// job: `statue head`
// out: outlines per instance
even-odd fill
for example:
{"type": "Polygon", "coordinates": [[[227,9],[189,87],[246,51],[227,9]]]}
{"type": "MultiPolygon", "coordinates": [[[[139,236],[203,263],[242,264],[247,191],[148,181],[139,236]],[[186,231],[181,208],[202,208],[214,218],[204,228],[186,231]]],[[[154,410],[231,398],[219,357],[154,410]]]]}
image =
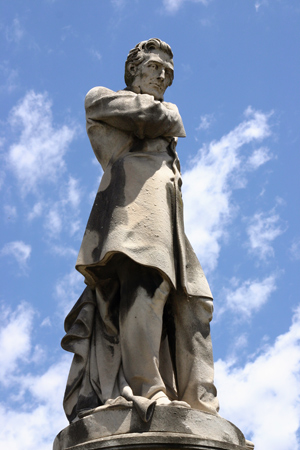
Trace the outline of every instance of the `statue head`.
{"type": "Polygon", "coordinates": [[[157,38],[153,38],[146,41],[143,41],[136,45],[129,53],[125,65],[125,82],[127,87],[131,88],[136,92],[153,95],[158,100],[162,100],[165,90],[173,83],[174,73],[173,54],[170,46],[166,43],[157,38]]]}

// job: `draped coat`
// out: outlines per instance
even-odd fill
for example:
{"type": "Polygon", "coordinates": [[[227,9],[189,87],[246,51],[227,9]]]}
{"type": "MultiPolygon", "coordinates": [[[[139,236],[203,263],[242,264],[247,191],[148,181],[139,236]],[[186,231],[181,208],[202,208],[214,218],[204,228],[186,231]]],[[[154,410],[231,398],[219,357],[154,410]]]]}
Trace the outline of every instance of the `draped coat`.
{"type": "Polygon", "coordinates": [[[154,100],[153,96],[146,94],[139,94],[126,90],[115,92],[103,87],[95,87],[87,94],[85,103],[87,123],[87,131],[93,150],[104,171],[99,188],[86,228],[76,265],[77,270],[85,276],[87,284],[91,286],[96,285],[100,266],[104,266],[114,253],[121,252],[140,264],[156,268],[166,276],[176,290],[178,282],[188,295],[211,298],[211,292],[200,264],[184,232],[180,166],[176,150],[177,137],[185,137],[185,131],[178,109],[174,104],[154,100]]]}
{"type": "MultiPolygon", "coordinates": [[[[156,269],[169,281],[172,288],[172,297],[177,302],[186,302],[189,296],[212,298],[211,292],[201,266],[184,232],[180,166],[176,150],[177,138],[186,136],[181,117],[175,105],[155,100],[153,96],[125,90],[115,92],[103,87],[96,87],[87,93],[85,102],[87,131],[93,150],[103,170],[103,176],[90,214],[76,264],[77,270],[82,273],[88,286],[67,317],[65,323],[66,336],[62,340],[63,348],[75,354],[70,372],[63,405],[67,416],[71,422],[80,410],[96,407],[119,395],[118,381],[122,366],[122,358],[117,327],[112,322],[107,311],[107,300],[105,292],[110,296],[112,291],[107,284],[104,293],[99,287],[99,280],[105,279],[105,271],[114,254],[124,254],[139,264],[156,269]]],[[[170,374],[170,350],[164,342],[160,370],[170,374]]],[[[165,384],[173,384],[172,374],[170,383],[164,378],[165,384]]]]}

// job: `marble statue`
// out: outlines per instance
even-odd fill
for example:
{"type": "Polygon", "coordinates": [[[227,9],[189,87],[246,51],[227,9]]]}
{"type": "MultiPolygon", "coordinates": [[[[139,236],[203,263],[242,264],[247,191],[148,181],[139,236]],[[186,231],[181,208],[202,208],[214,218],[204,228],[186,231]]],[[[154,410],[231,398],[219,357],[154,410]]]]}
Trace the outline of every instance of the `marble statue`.
{"type": "Polygon", "coordinates": [[[164,92],[172,84],[174,75],[173,53],[169,45],[158,39],[150,39],[140,43],[130,51],[125,66],[126,88],[116,92],[104,87],[95,87],[88,92],[85,101],[87,131],[93,150],[104,172],[86,228],[76,265],[77,270],[84,275],[87,287],[65,320],[66,334],[62,341],[63,349],[74,353],[64,399],[65,411],[70,423],[111,405],[132,405],[144,422],[150,421],[154,405],[195,409],[217,416],[218,404],[213,378],[213,360],[210,330],[213,308],[212,294],[200,264],[184,232],[180,166],[176,149],[178,138],[186,137],[181,117],[175,104],[164,102],[164,92]]]}

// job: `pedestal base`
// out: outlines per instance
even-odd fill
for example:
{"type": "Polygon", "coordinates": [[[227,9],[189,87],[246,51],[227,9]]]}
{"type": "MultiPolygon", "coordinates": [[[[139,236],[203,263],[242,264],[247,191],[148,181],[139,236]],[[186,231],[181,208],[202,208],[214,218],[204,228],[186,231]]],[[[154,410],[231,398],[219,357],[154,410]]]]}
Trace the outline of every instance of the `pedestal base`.
{"type": "Polygon", "coordinates": [[[225,450],[246,450],[254,448],[248,445],[242,432],[231,423],[218,416],[196,410],[185,408],[162,406],[156,406],[151,421],[146,423],[141,420],[134,408],[121,409],[116,407],[102,408],[91,414],[71,424],[60,432],[54,442],[53,450],[102,450],[106,449],[131,450],[136,450],[140,448],[146,450],[157,448],[164,450],[170,449],[225,450]]]}
{"type": "Polygon", "coordinates": [[[148,450],[153,450],[155,449],[166,450],[176,449],[185,450],[248,450],[248,447],[212,440],[193,437],[177,434],[170,434],[160,435],[153,433],[144,433],[140,434],[121,435],[97,440],[76,446],[68,447],[67,450],[103,450],[107,449],[112,450],[135,450],[139,449],[148,450]]]}

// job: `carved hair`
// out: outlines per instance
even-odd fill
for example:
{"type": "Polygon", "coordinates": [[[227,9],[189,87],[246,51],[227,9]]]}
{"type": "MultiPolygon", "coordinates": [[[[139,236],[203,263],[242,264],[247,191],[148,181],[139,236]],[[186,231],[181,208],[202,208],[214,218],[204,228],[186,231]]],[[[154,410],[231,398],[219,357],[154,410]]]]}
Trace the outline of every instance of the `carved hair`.
{"type": "Polygon", "coordinates": [[[138,66],[144,61],[146,53],[151,53],[151,50],[156,49],[162,50],[165,53],[170,56],[171,60],[173,58],[173,54],[170,46],[166,43],[157,38],[150,38],[152,39],[138,43],[129,53],[125,65],[125,82],[127,86],[131,86],[134,80],[135,76],[129,70],[129,65],[138,66]]]}

